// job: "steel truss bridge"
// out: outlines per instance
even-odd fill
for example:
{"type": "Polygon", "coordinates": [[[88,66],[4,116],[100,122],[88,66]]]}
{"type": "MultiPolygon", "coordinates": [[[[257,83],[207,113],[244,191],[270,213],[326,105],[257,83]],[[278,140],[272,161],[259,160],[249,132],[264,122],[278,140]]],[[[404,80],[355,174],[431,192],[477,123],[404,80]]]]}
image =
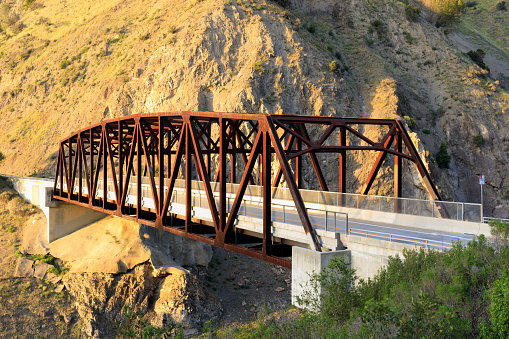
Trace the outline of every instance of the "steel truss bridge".
{"type": "MultiPolygon", "coordinates": [[[[321,191],[329,191],[330,182],[326,180],[319,157],[326,155],[328,160],[338,159],[339,163],[337,182],[333,184],[341,194],[346,192],[347,152],[362,151],[375,151],[377,156],[361,191],[362,196],[367,195],[388,155],[393,155],[394,197],[402,197],[402,183],[403,160],[415,165],[425,186],[433,200],[442,201],[403,124],[399,120],[203,112],[169,112],[132,115],[104,121],[83,129],[60,141],[54,186],[54,198],[63,201],[121,217],[287,267],[291,267],[291,261],[287,259],[291,252],[290,242],[281,237],[276,239],[271,231],[274,215],[281,206],[274,202],[273,191],[275,187],[287,186],[289,205],[294,209],[299,228],[305,233],[309,247],[320,252],[323,246],[306,205],[301,194],[304,173],[313,173],[321,191]],[[249,232],[239,233],[236,226],[242,213],[246,213],[245,201],[253,187],[258,188],[260,225],[258,235],[249,232]],[[199,203],[206,213],[201,216],[196,214],[192,206],[199,203]],[[378,139],[367,137],[367,130],[377,131],[378,139]],[[192,194],[199,190],[202,198],[197,200],[192,194]],[[180,211],[172,207],[180,199],[180,211]]],[[[437,212],[446,217],[447,211],[437,203],[437,212]]],[[[399,203],[394,203],[394,212],[398,212],[401,207],[399,203]]],[[[338,206],[342,204],[342,198],[339,194],[338,206]]],[[[325,224],[329,218],[325,212],[325,224]]]]}

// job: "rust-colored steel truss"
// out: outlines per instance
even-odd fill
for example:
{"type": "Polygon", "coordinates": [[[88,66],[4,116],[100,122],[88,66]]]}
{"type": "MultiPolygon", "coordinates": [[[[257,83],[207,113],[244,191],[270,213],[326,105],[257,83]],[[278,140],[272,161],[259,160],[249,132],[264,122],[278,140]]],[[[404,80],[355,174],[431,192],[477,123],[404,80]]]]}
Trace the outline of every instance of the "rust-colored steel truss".
{"type": "Polygon", "coordinates": [[[54,198],[139,222],[180,235],[278,264],[290,268],[291,262],[283,257],[288,255],[288,251],[280,249],[286,245],[274,243],[271,238],[271,188],[280,185],[283,179],[290,191],[303,227],[310,240],[311,249],[321,250],[318,238],[309,218],[299,189],[303,183],[304,156],[308,158],[321,190],[328,191],[329,187],[318,158],[321,153],[336,154],[339,160],[338,192],[346,191],[346,152],[351,151],[378,151],[378,156],[360,193],[367,195],[387,155],[392,154],[394,159],[394,196],[402,196],[402,167],[404,158],[415,164],[433,200],[442,200],[402,123],[396,120],[228,113],[200,112],[171,112],[135,115],[104,121],[79,131],[60,142],[54,188],[54,198]],[[246,190],[249,184],[262,185],[263,207],[263,234],[259,247],[249,248],[240,246],[232,231],[246,190]],[[194,219],[192,215],[192,178],[200,181],[206,194],[213,222],[194,219]],[[174,226],[175,216],[169,213],[170,202],[177,177],[185,179],[186,211],[184,221],[174,226]],[[142,182],[147,179],[155,208],[144,208],[142,202],[142,182]],[[104,182],[113,182],[113,197],[99,198],[96,195],[100,181],[104,182]],[[227,183],[239,184],[231,209],[227,210],[227,183]],[[135,184],[137,205],[127,203],[129,185],[135,184]],[[373,127],[379,130],[380,140],[369,139],[363,131],[373,127]],[[219,186],[219,203],[216,203],[211,184],[216,181],[219,186]],[[273,163],[278,170],[272,174],[273,163]]]}

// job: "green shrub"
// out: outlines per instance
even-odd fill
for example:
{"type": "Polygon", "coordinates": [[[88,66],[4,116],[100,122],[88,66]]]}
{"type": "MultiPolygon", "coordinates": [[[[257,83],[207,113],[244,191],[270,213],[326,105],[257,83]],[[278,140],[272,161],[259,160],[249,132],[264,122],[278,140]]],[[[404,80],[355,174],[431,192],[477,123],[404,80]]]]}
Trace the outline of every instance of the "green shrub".
{"type": "Polygon", "coordinates": [[[40,261],[43,263],[49,264],[53,264],[53,262],[55,258],[51,254],[41,255],[37,254],[39,255],[31,255],[30,258],[35,261],[39,260],[40,261]]]}
{"type": "Polygon", "coordinates": [[[415,38],[408,32],[403,32],[403,34],[405,37],[406,42],[410,44],[413,44],[415,40],[415,38]]]}
{"type": "Polygon", "coordinates": [[[439,168],[448,169],[450,164],[451,156],[449,155],[447,150],[448,146],[446,142],[441,142],[441,144],[438,152],[436,155],[436,161],[439,168]]]}
{"type": "Polygon", "coordinates": [[[439,116],[443,114],[444,112],[444,108],[443,106],[439,106],[435,113],[436,116],[439,116]]]}
{"type": "Polygon", "coordinates": [[[4,154],[0,151],[0,163],[2,163],[5,158],[4,154]]]}
{"type": "Polygon", "coordinates": [[[425,134],[429,135],[431,132],[429,129],[424,129],[421,131],[425,134]]]}
{"type": "Polygon", "coordinates": [[[410,5],[407,5],[405,8],[405,14],[408,20],[413,22],[417,22],[419,20],[420,16],[421,10],[419,7],[410,5]]]}
{"type": "Polygon", "coordinates": [[[154,326],[149,324],[148,319],[144,319],[145,312],[135,312],[127,305],[125,305],[122,310],[120,320],[115,321],[115,327],[118,335],[122,338],[139,338],[143,339],[156,338],[168,338],[175,337],[180,339],[184,338],[182,327],[174,323],[171,323],[165,326],[161,327],[154,326]]]}
{"type": "Polygon", "coordinates": [[[68,269],[55,266],[53,266],[47,270],[47,273],[51,273],[55,274],[59,276],[65,275],[68,271],[68,269]]]}
{"type": "Polygon", "coordinates": [[[492,235],[495,239],[497,239],[506,245],[509,243],[509,223],[505,221],[503,221],[497,218],[496,218],[489,221],[490,230],[492,235]]]}
{"type": "Polygon", "coordinates": [[[340,69],[340,65],[338,61],[334,60],[329,64],[329,70],[332,72],[338,72],[340,69]]]}
{"type": "Polygon", "coordinates": [[[414,130],[417,126],[415,119],[408,116],[404,116],[404,118],[408,126],[411,130],[414,130]]]}
{"type": "Polygon", "coordinates": [[[313,22],[309,22],[311,23],[307,23],[309,24],[304,26],[311,34],[314,34],[316,31],[316,24],[313,22]]]}
{"type": "Polygon", "coordinates": [[[24,0],[23,4],[23,8],[26,9],[30,8],[31,6],[35,1],[36,0],[24,0]]]}
{"type": "Polygon", "coordinates": [[[433,23],[438,27],[446,25],[458,20],[465,6],[464,2],[461,0],[421,0],[424,6],[428,9],[431,14],[430,17],[433,23]]]}
{"type": "Polygon", "coordinates": [[[256,61],[253,65],[253,69],[260,72],[261,73],[265,72],[266,68],[265,70],[265,65],[260,61],[256,61]]]}
{"type": "Polygon", "coordinates": [[[328,266],[319,273],[312,275],[309,288],[304,294],[303,298],[297,297],[298,304],[312,310],[320,310],[321,314],[337,321],[343,321],[348,319],[351,311],[359,305],[359,296],[357,292],[353,287],[356,280],[355,270],[351,268],[344,258],[335,256],[331,260],[328,266]]]}
{"type": "Polygon", "coordinates": [[[59,65],[60,69],[64,69],[70,65],[70,62],[66,56],[64,59],[62,59],[59,65]]]}
{"type": "Polygon", "coordinates": [[[480,148],[484,145],[486,141],[483,137],[482,135],[476,135],[473,137],[473,141],[476,146],[480,148]]]}
{"type": "Polygon", "coordinates": [[[378,19],[377,19],[372,22],[370,27],[370,31],[376,31],[379,38],[384,36],[387,31],[387,28],[384,22],[378,19]]]}
{"type": "Polygon", "coordinates": [[[489,298],[491,303],[489,307],[490,321],[494,334],[493,338],[509,338],[509,276],[506,270],[498,279],[494,281],[488,293],[489,298]]]}

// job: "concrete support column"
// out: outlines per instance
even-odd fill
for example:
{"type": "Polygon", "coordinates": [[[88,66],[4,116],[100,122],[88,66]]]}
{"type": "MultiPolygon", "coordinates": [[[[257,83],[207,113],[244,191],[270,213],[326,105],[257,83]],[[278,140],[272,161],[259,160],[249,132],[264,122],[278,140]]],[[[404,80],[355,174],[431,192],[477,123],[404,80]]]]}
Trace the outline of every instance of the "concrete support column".
{"type": "Polygon", "coordinates": [[[344,250],[323,252],[319,252],[301,247],[293,246],[292,249],[292,288],[291,295],[292,305],[300,307],[297,302],[297,297],[301,297],[304,296],[304,292],[309,288],[308,284],[310,281],[313,273],[319,273],[324,268],[326,268],[333,256],[344,257],[348,263],[351,261],[351,250],[344,250]]]}

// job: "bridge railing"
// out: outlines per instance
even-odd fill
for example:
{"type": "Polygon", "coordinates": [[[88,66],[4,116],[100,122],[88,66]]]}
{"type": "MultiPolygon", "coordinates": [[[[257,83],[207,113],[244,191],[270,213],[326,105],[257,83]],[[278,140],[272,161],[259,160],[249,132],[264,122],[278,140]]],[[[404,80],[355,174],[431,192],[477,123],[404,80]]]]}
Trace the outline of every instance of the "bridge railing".
{"type": "Polygon", "coordinates": [[[443,235],[438,239],[431,239],[409,236],[405,235],[405,236],[388,233],[362,229],[356,228],[349,228],[347,235],[353,235],[362,237],[378,239],[387,241],[392,242],[396,242],[401,243],[410,244],[431,249],[445,250],[453,248],[455,242],[459,241],[459,239],[454,237],[444,237],[443,235]]]}
{"type": "MultiPolygon", "coordinates": [[[[305,203],[313,203],[322,205],[339,206],[384,212],[396,213],[438,218],[443,218],[443,214],[439,213],[439,208],[445,210],[450,219],[463,221],[476,222],[481,222],[483,218],[482,211],[482,205],[474,203],[450,202],[421,199],[402,198],[378,196],[349,193],[330,192],[306,190],[300,189],[301,195],[305,203]]],[[[274,196],[281,199],[291,199],[287,188],[277,188],[277,192],[274,196]]]]}
{"type": "MultiPolygon", "coordinates": [[[[402,198],[346,193],[306,190],[301,189],[301,196],[306,204],[313,204],[313,210],[326,210],[326,206],[332,206],[353,208],[377,211],[438,218],[443,218],[443,214],[439,213],[439,208],[445,210],[450,219],[473,222],[483,222],[482,204],[438,201],[422,199],[402,198]],[[317,208],[317,205],[323,205],[325,208],[317,208]]],[[[273,205],[282,205],[291,206],[293,201],[290,190],[286,188],[272,188],[272,195],[273,205]]],[[[262,202],[262,186],[248,185],[243,200],[254,202],[262,202]]],[[[142,195],[147,198],[151,198],[151,190],[149,180],[146,176],[142,180],[142,195]]],[[[226,187],[227,194],[235,195],[240,185],[228,183],[226,187]]],[[[192,180],[192,190],[204,192],[203,182],[192,180]]],[[[127,193],[131,195],[136,195],[136,181],[134,177],[127,193]]],[[[174,187],[178,189],[185,189],[185,180],[177,179],[174,187]]],[[[211,182],[211,188],[215,195],[219,195],[219,182],[211,182]]],[[[99,180],[97,194],[102,196],[103,183],[99,180]]],[[[108,181],[108,192],[113,192],[113,181],[108,181]]],[[[168,186],[168,179],[165,179],[165,186],[168,186]]],[[[75,193],[78,187],[74,186],[75,193]]]]}

